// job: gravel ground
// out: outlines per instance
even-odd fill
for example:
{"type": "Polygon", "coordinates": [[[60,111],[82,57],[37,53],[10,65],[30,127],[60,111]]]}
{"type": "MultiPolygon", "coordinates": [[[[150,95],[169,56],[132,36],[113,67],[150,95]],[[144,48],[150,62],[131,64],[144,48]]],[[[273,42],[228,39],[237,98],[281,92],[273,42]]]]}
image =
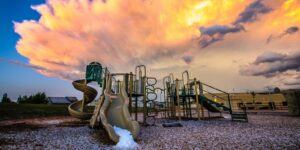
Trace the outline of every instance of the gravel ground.
{"type": "MultiPolygon", "coordinates": [[[[198,121],[182,121],[182,127],[163,128],[159,122],[156,126],[144,127],[141,128],[141,132],[137,140],[140,149],[293,149],[300,149],[300,117],[291,117],[275,114],[249,114],[249,123],[235,122],[224,119],[218,119],[198,121]]],[[[73,121],[69,121],[57,124],[37,124],[33,125],[27,122],[20,122],[13,124],[2,126],[0,121],[0,149],[88,149],[112,149],[113,143],[107,137],[104,130],[94,130],[87,127],[87,122],[73,121]]]]}

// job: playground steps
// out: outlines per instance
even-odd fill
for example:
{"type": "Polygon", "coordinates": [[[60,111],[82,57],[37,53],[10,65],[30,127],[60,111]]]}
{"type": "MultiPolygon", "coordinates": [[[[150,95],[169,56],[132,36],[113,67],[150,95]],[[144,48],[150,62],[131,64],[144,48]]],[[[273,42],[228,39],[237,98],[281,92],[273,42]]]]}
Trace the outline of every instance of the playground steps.
{"type": "Polygon", "coordinates": [[[232,111],[231,116],[232,121],[241,121],[248,122],[248,117],[246,112],[233,112],[232,111]]]}

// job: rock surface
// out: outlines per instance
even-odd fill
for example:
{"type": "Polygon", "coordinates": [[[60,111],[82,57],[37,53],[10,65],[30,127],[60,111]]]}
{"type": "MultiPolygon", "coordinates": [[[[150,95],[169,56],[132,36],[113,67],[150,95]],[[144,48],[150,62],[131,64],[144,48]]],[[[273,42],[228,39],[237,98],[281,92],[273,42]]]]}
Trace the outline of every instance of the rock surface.
{"type": "MultiPolygon", "coordinates": [[[[261,115],[251,114],[249,117],[249,123],[234,122],[224,119],[219,119],[196,121],[181,121],[182,127],[163,128],[161,124],[165,120],[160,120],[156,126],[142,127],[140,135],[138,137],[137,142],[139,145],[138,149],[214,149],[300,149],[300,117],[292,117],[280,115],[259,114],[261,115]]],[[[114,145],[107,137],[104,130],[97,130],[89,129],[86,122],[75,121],[62,123],[58,121],[61,124],[34,125],[30,125],[23,123],[12,124],[4,126],[0,124],[0,149],[87,149],[112,149],[114,145]]]]}

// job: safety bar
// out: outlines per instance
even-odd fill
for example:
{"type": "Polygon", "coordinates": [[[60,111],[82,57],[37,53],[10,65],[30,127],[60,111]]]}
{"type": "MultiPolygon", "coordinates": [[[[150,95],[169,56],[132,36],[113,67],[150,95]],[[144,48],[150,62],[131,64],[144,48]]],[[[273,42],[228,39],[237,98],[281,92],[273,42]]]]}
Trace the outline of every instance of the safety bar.
{"type": "Polygon", "coordinates": [[[171,83],[174,83],[174,77],[173,73],[171,73],[169,74],[171,81],[170,79],[171,83]]]}
{"type": "Polygon", "coordinates": [[[138,81],[137,77],[142,77],[140,76],[145,77],[146,77],[146,66],[144,65],[138,65],[140,66],[136,66],[135,71],[136,78],[138,81]],[[145,69],[144,70],[144,76],[140,74],[141,72],[142,74],[142,69],[141,68],[145,69]],[[138,74],[138,69],[139,70],[139,76],[138,76],[137,72],[138,74]]]}
{"type": "Polygon", "coordinates": [[[211,88],[219,91],[226,94],[230,94],[226,92],[214,87],[202,82],[198,81],[199,84],[202,84],[211,88]]]}
{"type": "Polygon", "coordinates": [[[182,74],[182,80],[184,85],[185,85],[184,78],[184,74],[186,74],[187,83],[185,84],[188,84],[190,80],[189,78],[189,74],[187,70],[185,70],[182,74]]]}
{"type": "MultiPolygon", "coordinates": [[[[202,88],[203,91],[214,96],[216,96],[216,97],[225,101],[226,101],[228,100],[224,98],[212,93],[207,91],[203,89],[202,88]]],[[[226,95],[227,97],[227,94],[226,95]]]]}
{"type": "Polygon", "coordinates": [[[165,85],[166,87],[166,80],[168,80],[170,82],[171,79],[170,76],[165,76],[163,79],[163,89],[166,89],[165,85]]]}

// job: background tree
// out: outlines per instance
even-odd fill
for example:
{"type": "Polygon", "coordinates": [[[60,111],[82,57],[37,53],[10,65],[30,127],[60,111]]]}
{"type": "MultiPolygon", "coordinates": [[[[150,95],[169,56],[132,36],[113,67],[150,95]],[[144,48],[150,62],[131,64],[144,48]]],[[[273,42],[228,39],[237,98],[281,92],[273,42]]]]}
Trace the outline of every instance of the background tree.
{"type": "Polygon", "coordinates": [[[18,103],[22,104],[26,103],[29,104],[44,104],[48,103],[47,97],[45,93],[43,92],[39,92],[36,94],[28,96],[24,95],[25,96],[19,96],[18,101],[18,103]]]}
{"type": "Polygon", "coordinates": [[[17,100],[17,103],[21,103],[22,99],[22,98],[20,94],[17,100]]]}
{"type": "Polygon", "coordinates": [[[280,93],[282,91],[277,87],[274,88],[274,93],[280,93]]]}
{"type": "Polygon", "coordinates": [[[7,93],[4,93],[1,101],[3,103],[11,103],[10,97],[9,99],[7,93]]]}

